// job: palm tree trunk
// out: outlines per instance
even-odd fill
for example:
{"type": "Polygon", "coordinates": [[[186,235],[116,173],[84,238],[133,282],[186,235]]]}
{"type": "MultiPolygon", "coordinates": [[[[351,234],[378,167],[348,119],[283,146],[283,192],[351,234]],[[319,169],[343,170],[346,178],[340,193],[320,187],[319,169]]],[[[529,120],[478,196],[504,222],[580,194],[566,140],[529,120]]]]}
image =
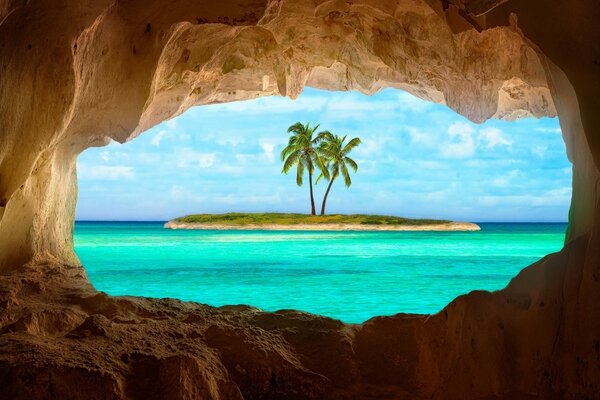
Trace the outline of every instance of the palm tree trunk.
{"type": "Polygon", "coordinates": [[[330,190],[332,186],[333,182],[335,178],[332,177],[329,183],[323,199],[321,211],[321,215],[323,215],[325,214],[325,210],[327,198],[330,190]]]}
{"type": "Polygon", "coordinates": [[[315,206],[313,191],[312,174],[311,170],[310,172],[309,170],[309,183],[310,189],[311,209],[311,215],[316,215],[316,211],[315,206]]]}

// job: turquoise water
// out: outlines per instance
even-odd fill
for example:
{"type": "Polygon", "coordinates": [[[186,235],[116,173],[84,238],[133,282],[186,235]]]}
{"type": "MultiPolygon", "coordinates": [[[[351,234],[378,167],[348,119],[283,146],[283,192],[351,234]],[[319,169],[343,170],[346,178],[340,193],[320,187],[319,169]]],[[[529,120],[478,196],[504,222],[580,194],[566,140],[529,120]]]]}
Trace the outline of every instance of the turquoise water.
{"type": "Polygon", "coordinates": [[[477,289],[494,290],[502,288],[523,268],[549,253],[557,251],[562,247],[566,224],[481,224],[481,232],[321,232],[217,231],[165,230],[158,222],[77,222],[75,232],[76,251],[96,288],[114,295],[135,295],[153,297],[171,297],[218,306],[228,304],[249,304],[265,310],[296,309],[338,318],[346,322],[362,322],[375,315],[391,315],[399,312],[422,313],[435,313],[458,295],[477,289]]]}

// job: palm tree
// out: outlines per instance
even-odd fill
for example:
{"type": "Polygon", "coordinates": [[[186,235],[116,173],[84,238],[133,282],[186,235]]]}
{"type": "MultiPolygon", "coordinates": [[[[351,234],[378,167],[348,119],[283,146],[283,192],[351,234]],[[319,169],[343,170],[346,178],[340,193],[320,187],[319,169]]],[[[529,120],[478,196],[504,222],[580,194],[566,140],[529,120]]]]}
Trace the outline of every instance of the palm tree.
{"type": "Polygon", "coordinates": [[[298,122],[289,127],[287,132],[291,134],[288,144],[281,152],[281,159],[283,163],[282,172],[286,174],[293,166],[297,166],[296,182],[299,187],[303,184],[303,177],[305,169],[308,171],[310,191],[311,209],[311,214],[316,215],[315,205],[313,191],[313,174],[316,167],[329,180],[329,174],[327,168],[318,150],[318,146],[326,136],[331,135],[328,131],[324,131],[315,135],[315,131],[318,129],[319,125],[311,127],[309,123],[305,124],[298,122]]]}
{"type": "Polygon", "coordinates": [[[324,196],[321,209],[321,215],[325,214],[326,201],[334,180],[341,174],[344,178],[346,187],[350,187],[352,182],[348,170],[348,166],[357,173],[358,165],[352,158],[348,157],[348,153],[359,145],[362,141],[357,137],[353,138],[347,143],[345,143],[347,136],[341,137],[337,135],[333,135],[327,132],[320,143],[318,151],[321,156],[327,159],[327,168],[329,171],[330,179],[324,173],[317,178],[317,182],[323,177],[330,180],[324,196]]]}

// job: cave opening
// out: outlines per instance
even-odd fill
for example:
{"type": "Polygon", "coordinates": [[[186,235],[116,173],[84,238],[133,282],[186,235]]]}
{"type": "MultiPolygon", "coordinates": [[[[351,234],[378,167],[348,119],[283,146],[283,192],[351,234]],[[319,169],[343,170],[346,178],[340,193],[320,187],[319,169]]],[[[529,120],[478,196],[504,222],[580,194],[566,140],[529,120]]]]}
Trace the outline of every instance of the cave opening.
{"type": "MultiPolygon", "coordinates": [[[[571,171],[557,119],[490,120],[477,126],[444,106],[422,100],[393,87],[369,96],[354,92],[331,92],[307,88],[297,100],[275,97],[197,107],[146,132],[134,141],[86,150],[78,159],[79,194],[75,230],[75,249],[95,287],[110,294],[176,298],[213,305],[248,304],[269,311],[294,308],[358,324],[374,316],[399,313],[436,313],[453,299],[472,290],[497,290],[503,288],[521,269],[563,246],[571,189],[571,171]],[[289,138],[286,129],[296,121],[317,123],[336,134],[361,137],[362,142],[353,155],[360,166],[347,189],[341,180],[333,184],[327,214],[369,214],[475,222],[483,229],[478,232],[394,232],[193,231],[164,229],[165,221],[185,215],[203,213],[309,212],[307,182],[297,187],[293,174],[282,175],[279,154],[289,138]]],[[[314,185],[319,206],[327,184],[314,185]]]]}
{"type": "MultiPolygon", "coordinates": [[[[0,114],[4,123],[0,137],[0,376],[1,398],[203,398],[220,399],[329,398],[424,398],[437,399],[596,398],[598,393],[600,324],[598,316],[600,263],[599,194],[598,43],[597,2],[584,1],[577,4],[507,1],[407,1],[254,1],[245,2],[83,2],[76,7],[58,7],[48,2],[4,2],[0,9],[0,66],[0,114]],[[572,198],[564,247],[520,271],[503,290],[459,296],[435,315],[400,314],[355,325],[295,311],[269,313],[243,307],[215,308],[181,301],[105,295],[91,285],[81,261],[91,270],[82,253],[79,259],[74,252],[73,231],[77,193],[76,158],[87,147],[104,145],[111,139],[122,143],[193,106],[278,94],[294,98],[307,86],[333,90],[359,90],[369,93],[391,86],[407,89],[421,98],[441,102],[473,121],[529,115],[559,116],[568,158],[573,163],[572,198]],[[547,27],[561,28],[558,36],[547,27]]],[[[105,208],[120,209],[114,196],[105,208]]],[[[137,170],[119,169],[118,173],[137,176],[137,170]]]]}

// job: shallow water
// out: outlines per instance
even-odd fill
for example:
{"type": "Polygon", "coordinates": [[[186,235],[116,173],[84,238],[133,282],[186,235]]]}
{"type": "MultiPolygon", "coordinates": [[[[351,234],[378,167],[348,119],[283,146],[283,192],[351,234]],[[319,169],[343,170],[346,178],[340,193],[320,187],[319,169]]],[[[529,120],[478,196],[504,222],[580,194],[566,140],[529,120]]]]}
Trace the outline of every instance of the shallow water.
{"type": "Polygon", "coordinates": [[[492,290],[501,289],[523,268],[549,253],[561,250],[567,224],[480,224],[482,230],[478,232],[307,232],[166,230],[162,228],[163,222],[76,222],[75,243],[76,251],[96,288],[114,295],[135,295],[153,297],[171,297],[218,306],[228,304],[249,304],[265,310],[296,309],[329,316],[353,323],[362,322],[375,315],[391,315],[399,312],[422,313],[435,313],[458,295],[477,289],[492,290]]]}

